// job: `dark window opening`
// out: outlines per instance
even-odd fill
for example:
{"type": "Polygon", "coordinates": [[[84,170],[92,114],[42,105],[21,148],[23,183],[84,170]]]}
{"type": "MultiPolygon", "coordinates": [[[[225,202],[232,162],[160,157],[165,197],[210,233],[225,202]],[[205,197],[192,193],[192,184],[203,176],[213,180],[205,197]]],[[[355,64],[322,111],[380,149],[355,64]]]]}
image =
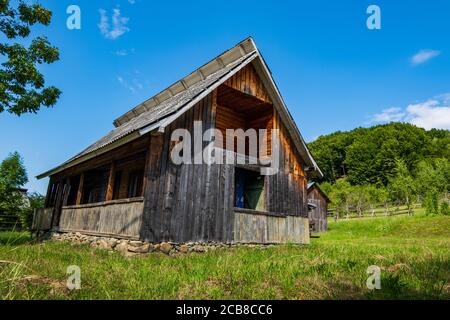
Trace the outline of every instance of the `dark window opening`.
{"type": "Polygon", "coordinates": [[[238,168],[236,168],[235,175],[235,207],[240,208],[250,209],[260,211],[265,211],[265,200],[264,183],[265,181],[264,176],[260,175],[259,172],[255,171],[238,168]]]}
{"type": "Polygon", "coordinates": [[[56,202],[56,197],[58,192],[59,184],[60,183],[53,183],[51,188],[50,195],[48,203],[48,206],[51,207],[55,206],[56,202]]]}
{"type": "Polygon", "coordinates": [[[89,171],[85,173],[84,189],[83,194],[83,204],[101,202],[105,201],[106,193],[106,189],[108,181],[109,172],[109,168],[104,168],[100,169],[97,169],[89,171]]]}
{"type": "Polygon", "coordinates": [[[142,188],[144,172],[143,170],[135,170],[137,171],[130,172],[128,186],[128,198],[131,198],[138,197],[142,196],[142,188]]]}
{"type": "Polygon", "coordinates": [[[80,179],[80,175],[78,175],[76,176],[70,177],[69,182],[70,186],[69,193],[67,199],[67,205],[75,205],[76,203],[77,195],[79,187],[80,179]]]}
{"type": "Polygon", "coordinates": [[[115,175],[114,182],[113,199],[119,199],[120,195],[119,197],[120,192],[121,184],[122,171],[117,171],[115,175]]]}

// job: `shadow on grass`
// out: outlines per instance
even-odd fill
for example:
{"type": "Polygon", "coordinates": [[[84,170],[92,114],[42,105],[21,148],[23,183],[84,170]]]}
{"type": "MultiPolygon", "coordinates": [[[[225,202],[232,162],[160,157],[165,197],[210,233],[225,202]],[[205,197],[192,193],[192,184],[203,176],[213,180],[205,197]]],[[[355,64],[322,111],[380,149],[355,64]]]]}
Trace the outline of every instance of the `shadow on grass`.
{"type": "Polygon", "coordinates": [[[450,285],[448,276],[450,273],[450,260],[445,257],[426,257],[418,261],[414,262],[408,265],[403,263],[393,265],[382,270],[381,277],[381,288],[373,290],[367,289],[365,282],[359,285],[348,279],[341,279],[331,280],[327,282],[328,294],[323,298],[328,299],[359,299],[382,300],[424,300],[439,299],[446,300],[450,299],[450,285]]]}

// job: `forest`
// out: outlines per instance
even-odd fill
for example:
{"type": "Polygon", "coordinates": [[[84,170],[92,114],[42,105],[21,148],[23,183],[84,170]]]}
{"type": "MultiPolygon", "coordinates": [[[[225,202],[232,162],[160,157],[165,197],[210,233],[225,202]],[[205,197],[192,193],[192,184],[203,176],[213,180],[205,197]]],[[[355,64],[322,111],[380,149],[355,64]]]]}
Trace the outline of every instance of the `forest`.
{"type": "Polygon", "coordinates": [[[434,129],[426,130],[407,123],[392,123],[366,128],[358,128],[345,132],[339,131],[328,135],[324,135],[307,145],[325,175],[318,181],[323,191],[329,196],[332,201],[331,207],[340,215],[348,213],[352,209],[361,212],[379,204],[398,203],[406,205],[409,211],[414,204],[419,204],[426,208],[427,213],[440,214],[449,214],[450,168],[450,131],[434,129]]]}

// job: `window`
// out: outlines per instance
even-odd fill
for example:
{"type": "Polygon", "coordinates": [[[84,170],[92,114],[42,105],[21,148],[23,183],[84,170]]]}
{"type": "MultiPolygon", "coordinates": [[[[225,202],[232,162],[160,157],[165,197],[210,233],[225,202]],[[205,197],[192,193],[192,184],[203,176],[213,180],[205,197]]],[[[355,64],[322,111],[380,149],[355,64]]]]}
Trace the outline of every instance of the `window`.
{"type": "Polygon", "coordinates": [[[136,171],[130,172],[129,178],[128,189],[128,198],[131,198],[138,197],[142,196],[142,190],[143,174],[143,170],[138,170],[136,171]]]}
{"type": "Polygon", "coordinates": [[[252,210],[264,211],[266,210],[265,205],[265,196],[264,187],[265,177],[259,174],[259,172],[255,171],[238,168],[236,168],[235,175],[235,207],[239,208],[254,209],[252,210]]]}

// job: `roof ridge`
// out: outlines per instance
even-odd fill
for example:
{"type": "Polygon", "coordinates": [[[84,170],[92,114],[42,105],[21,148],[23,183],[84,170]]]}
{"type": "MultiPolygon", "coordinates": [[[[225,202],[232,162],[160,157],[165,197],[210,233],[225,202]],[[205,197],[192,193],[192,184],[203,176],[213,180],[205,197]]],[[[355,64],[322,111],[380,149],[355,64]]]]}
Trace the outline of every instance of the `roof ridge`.
{"type": "Polygon", "coordinates": [[[236,44],[236,45],[220,54],[195,70],[158,93],[146,100],[116,119],[115,119],[113,123],[116,128],[128,122],[132,119],[160,104],[170,98],[190,89],[196,84],[223,68],[231,64],[246,55],[254,51],[258,51],[256,45],[251,36],[250,36],[236,44]]]}

